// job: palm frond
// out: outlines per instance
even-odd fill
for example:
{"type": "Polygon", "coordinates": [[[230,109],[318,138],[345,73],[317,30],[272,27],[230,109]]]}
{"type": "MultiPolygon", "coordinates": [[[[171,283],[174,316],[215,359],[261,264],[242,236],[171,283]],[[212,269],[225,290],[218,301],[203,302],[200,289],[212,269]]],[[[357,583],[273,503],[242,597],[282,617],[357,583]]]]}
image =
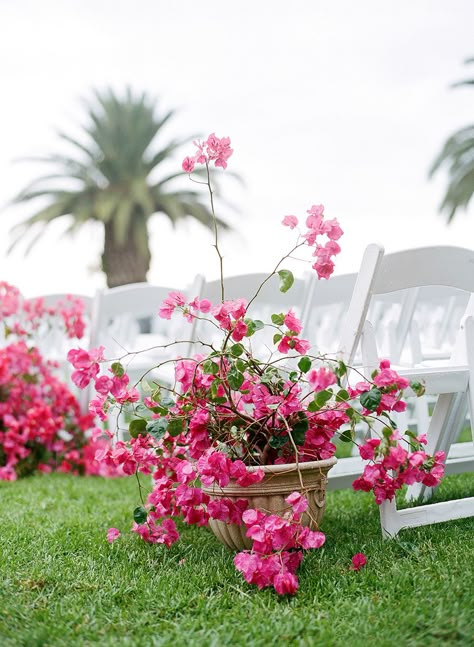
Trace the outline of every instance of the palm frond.
{"type": "MultiPolygon", "coordinates": [[[[429,171],[430,178],[443,166],[448,168],[448,186],[440,207],[440,212],[447,212],[447,222],[451,224],[459,208],[467,209],[474,192],[474,125],[469,125],[457,131],[447,139],[441,150],[433,162],[429,171]]],[[[474,84],[474,79],[470,78],[456,83],[451,87],[469,86],[474,84]]],[[[464,62],[469,63],[474,62],[474,57],[470,57],[464,62]]]]}
{"type": "MultiPolygon", "coordinates": [[[[161,165],[193,138],[162,140],[162,131],[175,114],[172,110],[157,114],[156,101],[145,93],[137,94],[129,88],[120,96],[109,88],[102,91],[93,91],[92,99],[85,102],[86,116],[82,136],[75,136],[62,132],[58,133],[59,138],[70,146],[71,155],[57,154],[30,159],[50,167],[49,172],[29,183],[10,203],[31,205],[33,213],[13,228],[13,248],[31,232],[28,250],[41,238],[48,224],[56,218],[71,217],[66,233],[72,233],[91,220],[104,223],[106,240],[104,250],[110,266],[111,255],[124,246],[131,246],[131,253],[143,254],[144,267],[148,266],[149,256],[147,222],[154,214],[163,213],[173,224],[190,216],[208,228],[212,228],[212,214],[202,201],[207,199],[207,193],[190,190],[171,189],[173,181],[185,175],[182,171],[160,176],[161,165]]],[[[228,224],[219,219],[220,227],[227,228],[228,224]]],[[[216,184],[215,191],[217,196],[220,188],[216,184]]],[[[120,261],[120,251],[116,256],[120,261]]]]}

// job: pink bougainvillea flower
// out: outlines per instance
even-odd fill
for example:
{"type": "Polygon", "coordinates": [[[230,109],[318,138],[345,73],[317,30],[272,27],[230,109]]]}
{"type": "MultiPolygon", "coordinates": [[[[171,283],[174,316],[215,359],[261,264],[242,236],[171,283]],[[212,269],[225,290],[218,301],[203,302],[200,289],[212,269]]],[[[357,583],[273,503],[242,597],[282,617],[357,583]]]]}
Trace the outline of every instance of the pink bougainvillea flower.
{"type": "Polygon", "coordinates": [[[234,460],[230,468],[230,473],[231,477],[237,479],[237,484],[243,487],[246,487],[252,484],[260,482],[264,477],[264,473],[262,469],[258,469],[252,472],[247,470],[246,466],[243,462],[239,460],[234,460]]]}
{"type": "Polygon", "coordinates": [[[290,229],[294,229],[298,224],[298,220],[296,216],[292,215],[288,215],[283,218],[282,223],[285,226],[289,227],[290,229]]]}
{"type": "Polygon", "coordinates": [[[203,313],[209,313],[212,307],[211,302],[205,298],[201,300],[197,295],[190,303],[189,301],[189,308],[199,311],[203,313]]]}
{"type": "Polygon", "coordinates": [[[302,330],[302,326],[299,320],[296,316],[292,309],[290,309],[284,318],[284,323],[288,328],[288,329],[297,334],[299,334],[302,330]]]}
{"type": "Polygon", "coordinates": [[[339,224],[336,218],[331,220],[324,221],[322,228],[323,233],[326,233],[329,239],[335,241],[339,239],[344,233],[339,224]]]}
{"type": "Polygon", "coordinates": [[[14,286],[4,281],[0,281],[0,320],[16,313],[19,309],[22,297],[20,291],[14,286]]]}
{"type": "Polygon", "coordinates": [[[106,375],[102,375],[95,379],[95,390],[102,395],[106,396],[112,388],[114,383],[112,379],[106,375]]]}
{"type": "Polygon", "coordinates": [[[367,559],[365,555],[365,554],[359,552],[355,554],[352,558],[352,565],[351,570],[358,571],[366,565],[367,559]]]}
{"type": "Polygon", "coordinates": [[[335,267],[334,263],[330,260],[326,260],[322,261],[317,261],[311,266],[317,273],[319,279],[329,279],[333,272],[335,267]]]}
{"type": "Polygon", "coordinates": [[[190,173],[194,168],[195,163],[200,164],[207,164],[213,160],[216,167],[227,168],[227,162],[234,150],[230,147],[231,142],[229,137],[225,137],[219,138],[212,132],[204,142],[196,141],[193,142],[197,149],[196,154],[192,157],[187,157],[183,160],[182,167],[185,172],[190,173]]]}
{"type": "Polygon", "coordinates": [[[320,205],[314,205],[306,212],[309,214],[316,217],[320,217],[323,216],[324,212],[324,207],[321,203],[320,205]]]}
{"type": "Polygon", "coordinates": [[[322,391],[326,389],[331,385],[336,383],[336,376],[329,368],[322,367],[318,369],[312,369],[308,374],[308,381],[310,386],[312,390],[317,391],[322,391]]]}
{"type": "Polygon", "coordinates": [[[119,530],[116,528],[112,527],[108,529],[107,536],[107,540],[109,543],[113,543],[121,534],[119,530]]]}
{"type": "Polygon", "coordinates": [[[183,161],[182,165],[182,169],[187,173],[191,173],[194,169],[195,164],[194,159],[190,157],[186,157],[183,161]]]}
{"type": "Polygon", "coordinates": [[[237,342],[241,341],[245,336],[247,332],[247,326],[244,322],[243,320],[238,320],[235,325],[232,332],[232,339],[237,342]]]}
{"type": "Polygon", "coordinates": [[[298,580],[296,576],[292,573],[287,571],[275,575],[273,581],[273,585],[276,592],[280,595],[288,594],[293,596],[298,588],[298,580]]]}
{"type": "Polygon", "coordinates": [[[394,370],[390,368],[390,363],[386,360],[380,363],[381,370],[374,378],[374,382],[377,386],[382,387],[390,386],[395,385],[399,389],[406,389],[409,385],[409,381],[405,378],[398,375],[394,370]]]}
{"type": "Polygon", "coordinates": [[[382,440],[378,439],[370,439],[366,441],[364,445],[359,446],[359,454],[363,460],[373,460],[375,455],[375,450],[380,444],[382,440]]]}
{"type": "Polygon", "coordinates": [[[167,298],[163,302],[160,308],[158,313],[160,317],[169,320],[174,311],[178,307],[183,307],[186,302],[186,297],[181,293],[176,291],[174,292],[170,292],[167,298]]]}
{"type": "Polygon", "coordinates": [[[317,531],[312,531],[307,527],[302,527],[299,533],[298,539],[300,544],[302,548],[307,549],[316,549],[321,547],[325,542],[326,537],[323,532],[317,531]]]}
{"type": "Polygon", "coordinates": [[[300,514],[306,511],[308,507],[308,502],[307,498],[300,493],[296,491],[286,497],[285,501],[291,505],[295,513],[300,514]]]}
{"type": "Polygon", "coordinates": [[[306,340],[300,339],[296,337],[288,335],[284,335],[280,341],[277,347],[279,352],[286,354],[291,350],[295,350],[297,353],[304,354],[309,350],[311,346],[310,342],[306,340]]]}
{"type": "Polygon", "coordinates": [[[104,347],[102,346],[97,348],[93,348],[88,351],[80,348],[68,350],[67,359],[73,366],[76,370],[72,373],[71,378],[78,388],[83,389],[90,383],[90,381],[95,379],[100,369],[99,362],[103,360],[104,347]]]}

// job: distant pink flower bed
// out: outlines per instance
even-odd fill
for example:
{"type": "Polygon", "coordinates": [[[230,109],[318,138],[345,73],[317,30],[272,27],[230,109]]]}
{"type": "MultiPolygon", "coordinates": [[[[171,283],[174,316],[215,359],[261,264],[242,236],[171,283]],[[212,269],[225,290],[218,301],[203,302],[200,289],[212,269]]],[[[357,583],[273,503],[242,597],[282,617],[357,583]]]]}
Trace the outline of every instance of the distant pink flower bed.
{"type": "Polygon", "coordinates": [[[42,299],[25,300],[16,287],[0,281],[0,322],[7,343],[0,348],[0,480],[15,480],[20,476],[34,471],[45,472],[56,471],[93,475],[118,475],[122,470],[108,467],[96,460],[95,455],[98,450],[106,447],[109,441],[102,438],[102,431],[94,426],[94,418],[90,413],[82,414],[77,400],[66,385],[55,374],[55,364],[45,359],[34,344],[34,335],[39,333],[41,324],[52,318],[60,318],[64,327],[64,334],[71,338],[81,338],[84,332],[83,303],[75,298],[66,299],[55,308],[45,307],[42,299]]]}

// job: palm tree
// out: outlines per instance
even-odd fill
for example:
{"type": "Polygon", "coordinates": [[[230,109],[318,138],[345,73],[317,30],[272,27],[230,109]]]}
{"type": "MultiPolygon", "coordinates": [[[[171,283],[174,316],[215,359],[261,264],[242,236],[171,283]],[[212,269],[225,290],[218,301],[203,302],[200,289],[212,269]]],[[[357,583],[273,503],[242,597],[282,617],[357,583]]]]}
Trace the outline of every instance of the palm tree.
{"type": "Polygon", "coordinates": [[[14,227],[14,247],[28,230],[33,229],[33,236],[27,250],[38,241],[48,224],[55,219],[70,216],[72,220],[67,232],[73,232],[90,221],[97,221],[104,226],[104,248],[102,256],[102,269],[105,273],[109,287],[135,282],[145,281],[150,265],[151,255],[149,246],[148,221],[155,214],[165,214],[173,224],[190,215],[210,229],[213,225],[211,213],[193,190],[176,189],[174,181],[185,173],[180,172],[156,178],[156,172],[175,152],[177,148],[191,138],[181,141],[173,140],[158,148],[152,145],[161,133],[162,129],[174,113],[170,111],[163,116],[157,116],[154,103],[146,94],[135,96],[129,88],[122,99],[110,90],[102,93],[95,91],[93,103],[86,104],[89,124],[84,128],[84,142],[60,132],[59,136],[74,150],[74,156],[54,155],[37,160],[53,166],[53,172],[34,181],[16,196],[14,203],[32,203],[36,205],[35,213],[14,227]]]}
{"type": "MultiPolygon", "coordinates": [[[[440,206],[440,211],[446,211],[448,223],[452,222],[457,210],[462,207],[467,208],[474,192],[474,124],[473,124],[459,130],[449,137],[441,151],[435,160],[430,170],[430,178],[441,167],[445,164],[449,167],[449,179],[447,191],[440,206]]],[[[457,83],[452,87],[457,87],[469,85],[474,85],[474,79],[468,79],[457,83]]],[[[468,63],[474,63],[474,57],[464,61],[468,63]]]]}

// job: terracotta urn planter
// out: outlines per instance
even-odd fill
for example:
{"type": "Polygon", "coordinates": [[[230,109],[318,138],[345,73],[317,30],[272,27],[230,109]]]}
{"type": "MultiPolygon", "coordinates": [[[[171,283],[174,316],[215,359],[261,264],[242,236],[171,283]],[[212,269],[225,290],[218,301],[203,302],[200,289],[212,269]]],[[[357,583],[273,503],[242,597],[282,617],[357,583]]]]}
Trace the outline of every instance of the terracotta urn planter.
{"type": "MultiPolygon", "coordinates": [[[[256,508],[268,513],[276,513],[283,516],[291,507],[285,502],[285,498],[294,491],[302,492],[300,477],[295,464],[262,466],[265,473],[264,479],[258,483],[245,487],[237,485],[235,481],[231,481],[225,488],[215,485],[201,488],[212,498],[247,499],[249,503],[249,508],[256,508]]],[[[300,463],[299,468],[304,487],[304,491],[309,503],[310,517],[306,511],[302,516],[302,525],[307,526],[317,531],[324,515],[327,478],[328,471],[338,460],[333,457],[324,460],[300,463]]],[[[246,536],[246,526],[233,524],[211,519],[208,524],[216,536],[220,541],[233,550],[251,549],[252,540],[246,536]]],[[[259,468],[250,467],[251,472],[259,468]]]]}

